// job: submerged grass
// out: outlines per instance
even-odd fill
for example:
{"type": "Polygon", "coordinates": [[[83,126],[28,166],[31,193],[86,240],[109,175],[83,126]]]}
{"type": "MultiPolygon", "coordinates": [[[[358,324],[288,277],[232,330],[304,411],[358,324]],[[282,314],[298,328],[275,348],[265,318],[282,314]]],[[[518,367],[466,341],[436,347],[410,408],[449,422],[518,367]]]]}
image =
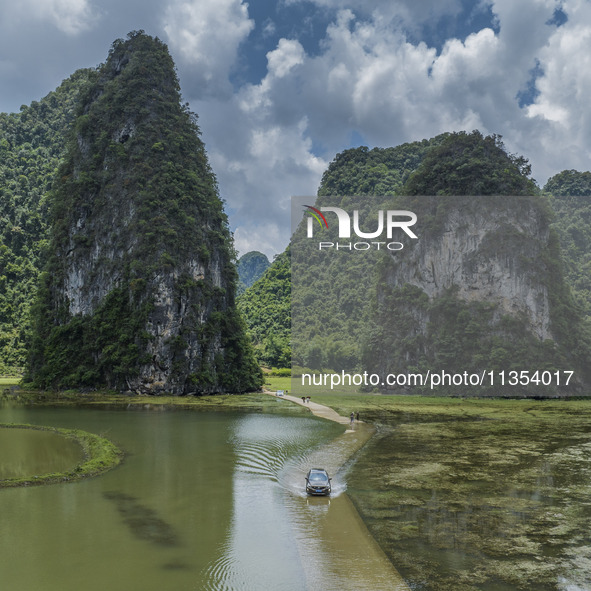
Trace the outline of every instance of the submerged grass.
{"type": "Polygon", "coordinates": [[[378,435],[363,449],[348,481],[348,492],[373,534],[413,589],[441,591],[510,590],[565,591],[591,588],[591,436],[591,400],[530,400],[422,398],[416,397],[318,395],[313,400],[332,407],[341,414],[359,412],[362,419],[378,425],[378,435]]]}
{"type": "Polygon", "coordinates": [[[82,447],[85,461],[75,466],[71,471],[50,473],[25,477],[0,479],[0,488],[7,488],[21,486],[29,486],[77,481],[89,477],[98,475],[112,469],[122,461],[123,453],[115,444],[101,436],[77,429],[68,429],[26,424],[0,424],[0,428],[11,429],[29,429],[53,432],[75,441],[82,447]]]}
{"type": "Polygon", "coordinates": [[[153,509],[142,504],[138,498],[128,494],[118,491],[103,492],[103,496],[115,504],[119,513],[123,520],[135,537],[152,543],[160,546],[171,547],[180,546],[179,537],[172,525],[167,522],[153,509]]]}

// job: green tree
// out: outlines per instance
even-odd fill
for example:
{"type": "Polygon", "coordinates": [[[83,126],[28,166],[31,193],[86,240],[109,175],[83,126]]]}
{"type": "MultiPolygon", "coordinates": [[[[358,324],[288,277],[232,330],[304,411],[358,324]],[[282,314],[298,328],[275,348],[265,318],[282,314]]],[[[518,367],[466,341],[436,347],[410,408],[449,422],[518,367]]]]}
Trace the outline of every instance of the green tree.
{"type": "Polygon", "coordinates": [[[531,167],[525,157],[512,155],[506,152],[500,135],[483,136],[478,130],[471,133],[461,132],[448,134],[446,138],[426,155],[421,164],[407,180],[402,193],[409,195],[534,195],[540,192],[530,175],[531,167]]]}
{"type": "Polygon", "coordinates": [[[586,316],[591,319],[591,172],[579,172],[575,170],[565,170],[549,179],[544,188],[544,192],[549,196],[551,204],[556,214],[554,226],[559,236],[566,277],[577,303],[582,307],[586,316]]]}
{"type": "Polygon", "coordinates": [[[291,360],[290,346],[291,320],[291,279],[290,254],[288,248],[285,252],[276,257],[273,263],[257,281],[241,295],[238,301],[238,306],[245,319],[249,335],[253,342],[257,358],[263,365],[278,367],[289,367],[291,360]]]}
{"type": "Polygon", "coordinates": [[[85,69],[76,72],[46,97],[27,106],[23,105],[18,113],[0,114],[0,372],[18,373],[25,364],[30,333],[29,309],[34,295],[48,237],[49,192],[55,177],[56,170],[63,155],[69,128],[73,120],[78,96],[91,74],[91,70],[85,69]]]}

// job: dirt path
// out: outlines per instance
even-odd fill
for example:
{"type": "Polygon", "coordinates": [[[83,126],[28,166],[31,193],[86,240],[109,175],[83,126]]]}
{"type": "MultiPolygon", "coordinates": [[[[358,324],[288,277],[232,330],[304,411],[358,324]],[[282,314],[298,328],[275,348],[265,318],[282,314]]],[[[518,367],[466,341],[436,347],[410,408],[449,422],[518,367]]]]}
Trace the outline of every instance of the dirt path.
{"type": "MultiPolygon", "coordinates": [[[[340,415],[334,410],[328,407],[311,401],[304,403],[301,398],[288,395],[284,395],[279,397],[287,400],[309,409],[314,415],[325,419],[345,425],[350,425],[350,418],[344,417],[340,415]]],[[[275,393],[271,392],[266,392],[269,394],[275,396],[275,393]]]]}

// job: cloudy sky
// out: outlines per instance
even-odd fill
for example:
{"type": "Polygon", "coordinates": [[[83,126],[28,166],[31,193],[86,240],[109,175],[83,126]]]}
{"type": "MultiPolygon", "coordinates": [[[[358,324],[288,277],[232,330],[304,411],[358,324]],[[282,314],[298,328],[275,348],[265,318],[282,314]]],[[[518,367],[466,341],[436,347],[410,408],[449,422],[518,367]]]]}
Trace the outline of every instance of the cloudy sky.
{"type": "Polygon", "coordinates": [[[0,111],[13,111],[47,94],[76,69],[102,63],[113,40],[140,28],[166,42],[176,62],[185,101],[199,114],[203,138],[224,199],[240,254],[256,248],[270,256],[283,250],[289,238],[289,196],[316,194],[322,173],[338,151],[360,145],[385,147],[430,137],[445,131],[473,130],[501,134],[509,151],[529,157],[537,183],[566,168],[591,170],[591,1],[581,0],[253,0],[83,0],[0,0],[0,111]]]}

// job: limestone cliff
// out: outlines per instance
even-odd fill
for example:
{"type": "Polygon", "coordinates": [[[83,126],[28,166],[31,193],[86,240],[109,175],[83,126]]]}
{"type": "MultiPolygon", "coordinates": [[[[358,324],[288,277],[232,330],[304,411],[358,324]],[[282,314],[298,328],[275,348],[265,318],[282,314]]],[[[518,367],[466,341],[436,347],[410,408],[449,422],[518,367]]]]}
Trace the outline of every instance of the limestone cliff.
{"type": "Polygon", "coordinates": [[[589,328],[565,282],[557,237],[551,227],[551,207],[530,176],[532,170],[524,157],[507,153],[499,136],[486,136],[477,131],[445,134],[431,140],[385,149],[358,148],[340,153],[325,172],[317,199],[294,200],[293,215],[305,217],[291,241],[292,358],[294,370],[306,369],[369,373],[384,377],[367,388],[410,393],[437,393],[427,388],[386,383],[386,375],[442,371],[455,373],[514,372],[525,376],[516,387],[503,387],[501,382],[469,388],[451,386],[436,392],[445,394],[542,395],[588,393],[591,387],[591,341],[589,328]],[[419,238],[379,235],[379,213],[393,210],[412,211],[418,216],[413,230],[419,238]],[[350,216],[349,231],[342,232],[334,208],[340,208],[350,216]],[[328,208],[324,224],[309,213],[312,203],[318,209],[328,208]],[[402,250],[386,250],[388,238],[404,242],[402,250]],[[563,374],[558,385],[555,372],[574,372],[567,388],[563,374]],[[355,211],[360,227],[355,231],[355,211]]]}
{"type": "MultiPolygon", "coordinates": [[[[427,230],[416,244],[410,242],[404,252],[391,257],[391,266],[386,275],[386,283],[392,287],[408,284],[418,287],[431,299],[438,298],[453,287],[459,299],[468,302],[486,301],[495,306],[498,314],[521,315],[525,318],[532,333],[542,340],[552,338],[550,326],[550,306],[547,285],[543,277],[546,266],[543,257],[549,241],[549,227],[547,218],[539,204],[539,199],[496,197],[457,197],[452,200],[447,199],[448,207],[437,229],[427,230]]],[[[443,198],[429,200],[442,202],[443,198]]]]}
{"type": "Polygon", "coordinates": [[[231,240],[222,206],[194,116],[181,103],[174,65],[164,44],[140,32],[114,43],[106,63],[99,68],[83,94],[70,146],[57,178],[53,198],[53,228],[48,260],[35,311],[35,337],[29,363],[29,375],[38,385],[59,387],[104,385],[115,389],[157,394],[162,393],[184,394],[228,391],[239,392],[260,387],[261,379],[234,303],[236,279],[231,240]]]}
{"type": "Polygon", "coordinates": [[[413,371],[419,369],[453,372],[525,371],[531,376],[537,371],[573,370],[575,374],[565,389],[565,376],[542,389],[539,384],[517,384],[517,388],[499,388],[499,382],[467,389],[472,393],[523,394],[580,391],[588,381],[585,359],[589,352],[589,340],[580,315],[564,282],[556,237],[551,230],[547,204],[539,197],[442,197],[416,197],[410,205],[423,223],[419,239],[411,242],[401,251],[389,254],[381,266],[374,312],[374,330],[365,353],[367,368],[381,374],[413,371]]]}

